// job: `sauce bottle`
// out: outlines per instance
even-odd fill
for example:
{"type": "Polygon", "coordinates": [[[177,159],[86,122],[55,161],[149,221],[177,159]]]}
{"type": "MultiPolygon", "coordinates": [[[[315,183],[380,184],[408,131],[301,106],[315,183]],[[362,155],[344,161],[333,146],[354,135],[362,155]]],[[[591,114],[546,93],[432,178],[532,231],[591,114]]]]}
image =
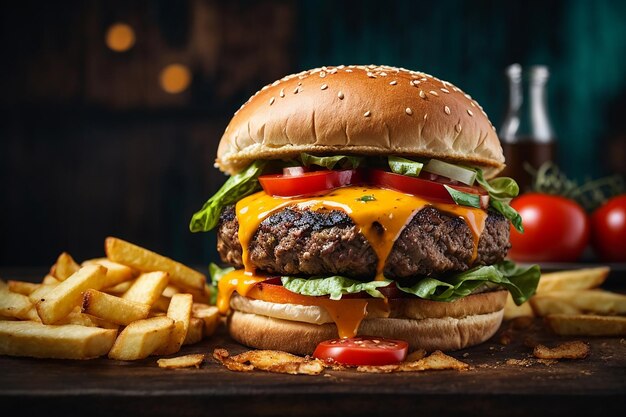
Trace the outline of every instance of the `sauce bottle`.
{"type": "Polygon", "coordinates": [[[549,76],[549,72],[547,66],[532,66],[528,72],[527,83],[524,82],[522,67],[518,64],[512,64],[506,70],[509,87],[509,100],[507,113],[498,132],[506,161],[506,167],[500,175],[511,177],[516,180],[520,187],[520,192],[530,191],[533,178],[531,172],[537,170],[543,163],[556,160],[556,140],[549,117],[547,106],[547,91],[546,86],[549,76]]]}

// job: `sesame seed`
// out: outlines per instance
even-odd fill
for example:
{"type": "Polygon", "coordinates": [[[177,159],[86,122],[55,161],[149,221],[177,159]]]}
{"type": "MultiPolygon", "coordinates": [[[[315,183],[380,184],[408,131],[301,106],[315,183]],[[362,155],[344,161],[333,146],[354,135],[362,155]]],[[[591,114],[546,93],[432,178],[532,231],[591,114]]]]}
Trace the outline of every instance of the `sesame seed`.
{"type": "Polygon", "coordinates": [[[413,85],[417,87],[421,82],[422,81],[417,80],[413,80],[413,85]]]}
{"type": "Polygon", "coordinates": [[[422,81],[427,81],[427,78],[423,77],[419,79],[422,81]]]}
{"type": "Polygon", "coordinates": [[[491,126],[493,131],[496,131],[495,125],[494,127],[493,125],[491,126]]]}
{"type": "Polygon", "coordinates": [[[474,103],[472,102],[470,102],[470,103],[472,107],[476,107],[474,103]]]}
{"type": "Polygon", "coordinates": [[[337,68],[334,68],[330,70],[329,73],[331,74],[335,74],[337,72],[337,68]]]}
{"type": "Polygon", "coordinates": [[[426,121],[428,116],[427,112],[426,115],[425,113],[423,118],[425,122],[426,121]]]}
{"type": "Polygon", "coordinates": [[[281,89],[279,94],[281,98],[284,98],[285,96],[284,89],[285,88],[281,89]]]}
{"type": "Polygon", "coordinates": [[[460,133],[462,129],[460,124],[456,124],[458,125],[455,125],[455,130],[459,133],[460,133]]]}
{"type": "Polygon", "coordinates": [[[446,114],[450,115],[451,113],[450,108],[448,106],[444,106],[444,110],[446,114]]]}
{"type": "Polygon", "coordinates": [[[371,113],[370,111],[366,111],[364,114],[364,117],[370,117],[371,113]]]}
{"type": "Polygon", "coordinates": [[[440,90],[445,93],[450,93],[448,92],[450,91],[445,88],[441,88],[440,90]]]}
{"type": "Polygon", "coordinates": [[[471,116],[473,117],[473,112],[469,109],[467,109],[467,113],[471,116]]]}
{"type": "Polygon", "coordinates": [[[371,72],[367,72],[367,76],[371,78],[376,78],[376,76],[371,72]]]}
{"type": "Polygon", "coordinates": [[[432,90],[428,92],[431,93],[429,94],[436,96],[438,96],[438,93],[436,91],[432,90]]]}
{"type": "Polygon", "coordinates": [[[340,100],[343,100],[344,96],[344,95],[340,90],[337,95],[340,100]]]}
{"type": "Polygon", "coordinates": [[[273,97],[271,97],[270,101],[269,99],[269,104],[271,105],[275,102],[275,98],[273,97]]]}
{"type": "Polygon", "coordinates": [[[329,87],[328,86],[327,84],[323,84],[321,87],[321,90],[325,90],[329,87]]]}
{"type": "Polygon", "coordinates": [[[351,69],[346,69],[345,72],[351,73],[354,71],[351,69]]]}
{"type": "Polygon", "coordinates": [[[419,91],[419,95],[422,99],[426,99],[426,96],[423,90],[421,90],[419,91]]]}
{"type": "Polygon", "coordinates": [[[321,72],[319,74],[320,78],[324,78],[326,75],[327,74],[323,71],[319,71],[321,72]]]}
{"type": "Polygon", "coordinates": [[[405,111],[407,115],[412,115],[413,113],[412,109],[410,108],[406,108],[405,111]]]}
{"type": "Polygon", "coordinates": [[[380,72],[380,74],[379,75],[384,77],[388,75],[387,74],[386,72],[380,72]]]}
{"type": "Polygon", "coordinates": [[[391,85],[396,85],[397,83],[398,82],[394,80],[389,83],[391,85]]]}

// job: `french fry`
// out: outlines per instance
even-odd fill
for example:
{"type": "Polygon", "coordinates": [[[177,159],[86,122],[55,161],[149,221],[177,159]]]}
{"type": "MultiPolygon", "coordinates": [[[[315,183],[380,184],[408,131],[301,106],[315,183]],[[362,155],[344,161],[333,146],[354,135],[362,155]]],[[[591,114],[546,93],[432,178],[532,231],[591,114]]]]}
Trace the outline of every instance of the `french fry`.
{"type": "Polygon", "coordinates": [[[43,299],[46,294],[47,294],[59,284],[42,284],[28,296],[30,300],[33,304],[43,299]]]}
{"type": "Polygon", "coordinates": [[[171,334],[167,344],[156,350],[155,354],[166,355],[172,354],[179,351],[187,335],[191,314],[193,299],[192,295],[179,293],[174,295],[171,299],[167,312],[167,317],[168,317],[175,321],[175,327],[171,334]]]}
{"type": "Polygon", "coordinates": [[[115,341],[108,355],[109,359],[122,360],[134,360],[143,359],[149,356],[158,349],[167,343],[171,333],[175,327],[174,320],[166,316],[162,316],[136,321],[131,323],[122,331],[115,341]]]}
{"type": "Polygon", "coordinates": [[[566,336],[626,336],[626,317],[618,316],[582,315],[575,315],[553,314],[547,316],[545,319],[548,325],[556,334],[566,336]]]}
{"type": "Polygon", "coordinates": [[[538,295],[549,291],[562,290],[579,290],[590,289],[598,287],[605,281],[610,271],[610,267],[597,267],[593,268],[586,268],[546,273],[542,273],[537,290],[538,295]]]}
{"type": "Polygon", "coordinates": [[[28,282],[14,280],[10,280],[7,282],[8,288],[11,292],[18,293],[23,295],[28,296],[40,286],[40,284],[28,282]]]}
{"type": "Polygon", "coordinates": [[[204,323],[202,319],[191,317],[189,323],[189,325],[186,336],[183,342],[183,345],[188,345],[197,343],[201,341],[203,337],[204,323]]]}
{"type": "Polygon", "coordinates": [[[171,298],[173,295],[181,292],[178,287],[177,287],[173,285],[168,285],[164,290],[162,294],[164,297],[171,298]]]}
{"type": "Polygon", "coordinates": [[[113,345],[118,331],[91,327],[87,327],[75,325],[46,325],[29,321],[2,321],[0,325],[0,355],[23,356],[42,358],[77,359],[88,359],[97,357],[107,354],[113,345]]]}
{"type": "Polygon", "coordinates": [[[589,345],[587,343],[580,341],[568,341],[570,342],[565,342],[553,348],[547,347],[541,344],[536,345],[533,349],[533,356],[540,359],[584,359],[589,355],[590,351],[589,345]]]}
{"type": "Polygon", "coordinates": [[[128,291],[129,288],[134,284],[134,280],[132,280],[128,281],[122,282],[116,285],[102,289],[104,290],[102,291],[112,295],[121,295],[128,291]]]}
{"type": "Polygon", "coordinates": [[[512,298],[510,292],[507,296],[507,299],[504,310],[504,320],[510,320],[519,317],[534,317],[533,310],[528,302],[525,303],[519,306],[516,305],[512,298]]]}
{"type": "Polygon", "coordinates": [[[94,320],[91,316],[82,313],[80,308],[81,307],[77,306],[66,316],[56,322],[55,321],[55,325],[79,325],[87,327],[100,327],[94,320]]]}
{"type": "Polygon", "coordinates": [[[29,311],[32,307],[32,303],[28,297],[22,294],[12,292],[8,290],[8,285],[4,284],[0,290],[0,316],[27,320],[28,318],[29,311]]]}
{"type": "Polygon", "coordinates": [[[127,325],[134,321],[147,318],[150,311],[150,305],[144,304],[113,296],[97,290],[89,289],[83,293],[82,312],[112,323],[122,325],[127,325]]]}
{"type": "Polygon", "coordinates": [[[205,354],[192,354],[171,358],[165,359],[165,358],[157,360],[157,363],[160,368],[173,369],[185,368],[192,367],[199,368],[205,358],[205,354]]]}
{"type": "Polygon", "coordinates": [[[60,283],[60,280],[49,274],[43,278],[42,283],[44,285],[55,285],[60,283]]]}
{"type": "Polygon", "coordinates": [[[171,259],[141,247],[117,238],[109,237],[105,241],[105,251],[107,256],[110,260],[130,266],[142,272],[163,271],[169,273],[170,277],[171,283],[183,288],[187,288],[203,290],[206,282],[206,276],[197,271],[171,259]]]}
{"type": "Polygon", "coordinates": [[[50,275],[61,281],[63,281],[76,272],[81,268],[67,252],[63,252],[58,258],[55,264],[51,267],[50,271],[50,275]]]}
{"type": "Polygon", "coordinates": [[[134,279],[138,275],[137,271],[130,267],[110,260],[106,258],[98,258],[92,259],[83,262],[82,266],[94,264],[104,266],[107,270],[107,286],[113,287],[119,284],[134,279]]]}
{"type": "Polygon", "coordinates": [[[150,305],[154,304],[161,294],[168,283],[169,277],[167,273],[159,271],[156,272],[144,273],[140,275],[129,289],[121,297],[127,300],[150,305]]]}
{"type": "Polygon", "coordinates": [[[171,300],[172,299],[162,295],[153,303],[152,308],[152,310],[164,312],[167,312],[171,300]]]}
{"type": "Polygon", "coordinates": [[[74,274],[59,284],[39,300],[36,304],[37,311],[41,319],[43,324],[52,324],[69,314],[82,300],[82,292],[90,288],[99,289],[105,284],[106,274],[106,268],[99,265],[89,265],[80,269],[74,274]]]}
{"type": "Polygon", "coordinates": [[[540,316],[545,316],[549,314],[577,314],[586,313],[604,315],[626,315],[626,295],[600,290],[561,290],[548,292],[544,294],[537,295],[531,299],[531,304],[535,312],[540,316]]]}
{"type": "Polygon", "coordinates": [[[204,323],[203,337],[208,337],[213,335],[219,323],[220,317],[217,307],[199,303],[194,303],[192,306],[192,317],[202,319],[204,323]]]}

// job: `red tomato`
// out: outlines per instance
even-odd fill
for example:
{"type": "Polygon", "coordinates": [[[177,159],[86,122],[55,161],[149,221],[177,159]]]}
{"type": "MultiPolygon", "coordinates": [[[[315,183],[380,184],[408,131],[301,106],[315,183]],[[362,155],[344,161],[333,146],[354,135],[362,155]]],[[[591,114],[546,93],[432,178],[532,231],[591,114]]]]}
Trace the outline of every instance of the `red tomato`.
{"type": "Polygon", "coordinates": [[[371,365],[382,365],[395,364],[401,362],[406,358],[408,350],[408,342],[401,340],[387,339],[368,336],[359,336],[351,338],[335,339],[324,341],[318,344],[312,356],[330,363],[337,363],[350,366],[371,365]]]}
{"type": "Polygon", "coordinates": [[[579,260],[589,241],[590,229],[588,216],[582,207],[572,200],[560,196],[537,193],[528,193],[512,200],[511,206],[518,211],[522,218],[524,230],[523,234],[518,232],[511,226],[510,242],[512,246],[509,255],[512,260],[523,262],[571,262],[579,260]]]}
{"type": "MultiPolygon", "coordinates": [[[[281,174],[273,175],[264,175],[259,177],[259,181],[265,192],[271,195],[282,196],[295,196],[315,193],[332,189],[360,182],[360,174],[358,170],[320,170],[322,171],[303,172],[298,175],[285,175],[281,174]]],[[[299,172],[292,169],[291,172],[299,172]]]]}
{"type": "Polygon", "coordinates": [[[591,217],[592,235],[592,246],[595,252],[603,261],[616,262],[626,262],[626,194],[614,197],[609,200],[599,208],[594,211],[591,217]]]}
{"type": "Polygon", "coordinates": [[[460,191],[467,193],[480,195],[480,207],[485,209],[488,207],[489,197],[487,192],[479,187],[466,186],[449,183],[442,181],[435,181],[388,172],[380,170],[372,170],[370,173],[370,181],[375,185],[395,190],[409,194],[420,196],[445,203],[454,204],[454,201],[444,186],[445,185],[460,191]]]}

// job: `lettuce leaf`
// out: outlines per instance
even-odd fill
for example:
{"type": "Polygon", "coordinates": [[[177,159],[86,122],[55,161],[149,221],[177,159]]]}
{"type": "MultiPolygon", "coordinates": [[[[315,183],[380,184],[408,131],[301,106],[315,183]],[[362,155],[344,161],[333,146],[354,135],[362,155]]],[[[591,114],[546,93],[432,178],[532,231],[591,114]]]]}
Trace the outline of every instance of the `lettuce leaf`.
{"type": "Polygon", "coordinates": [[[519,187],[514,179],[506,177],[498,177],[488,182],[484,177],[481,169],[476,169],[477,175],[476,180],[484,189],[488,191],[490,198],[490,207],[499,212],[510,221],[513,226],[522,234],[524,231],[521,217],[517,211],[509,205],[510,200],[519,194],[519,187]]]}
{"type": "Polygon", "coordinates": [[[374,298],[384,298],[383,294],[376,288],[388,286],[391,282],[390,280],[363,282],[340,276],[322,277],[316,277],[309,279],[293,277],[283,276],[281,280],[284,287],[292,292],[309,296],[323,296],[328,295],[333,300],[339,300],[345,294],[359,293],[364,291],[374,298]]]}
{"type": "MultiPolygon", "coordinates": [[[[410,287],[403,287],[396,281],[397,287],[403,291],[423,299],[450,302],[469,295],[482,286],[493,287],[502,286],[510,292],[515,303],[519,305],[526,301],[535,293],[540,275],[540,267],[536,265],[521,267],[510,261],[504,261],[496,265],[476,267],[462,273],[449,277],[439,279],[428,277],[420,280],[410,287]]],[[[281,280],[285,288],[295,293],[311,296],[323,296],[327,295],[334,300],[341,299],[342,295],[358,293],[363,291],[376,298],[382,298],[383,294],[377,289],[392,284],[391,280],[363,282],[340,276],[325,277],[315,277],[310,279],[282,276],[281,280]]]]}
{"type": "Polygon", "coordinates": [[[516,304],[520,305],[529,299],[535,292],[540,276],[540,270],[538,264],[526,267],[521,267],[510,261],[505,261],[494,265],[476,267],[452,277],[448,277],[445,281],[434,278],[424,278],[409,288],[396,284],[400,290],[417,296],[421,298],[437,301],[453,301],[468,295],[482,285],[500,285],[508,290],[516,304]]]}
{"type": "Polygon", "coordinates": [[[266,161],[256,161],[246,169],[230,177],[224,184],[203,206],[200,211],[196,212],[192,217],[189,227],[191,232],[196,232],[209,231],[217,226],[222,209],[226,206],[234,203],[260,189],[258,178],[266,165],[266,161]]]}

